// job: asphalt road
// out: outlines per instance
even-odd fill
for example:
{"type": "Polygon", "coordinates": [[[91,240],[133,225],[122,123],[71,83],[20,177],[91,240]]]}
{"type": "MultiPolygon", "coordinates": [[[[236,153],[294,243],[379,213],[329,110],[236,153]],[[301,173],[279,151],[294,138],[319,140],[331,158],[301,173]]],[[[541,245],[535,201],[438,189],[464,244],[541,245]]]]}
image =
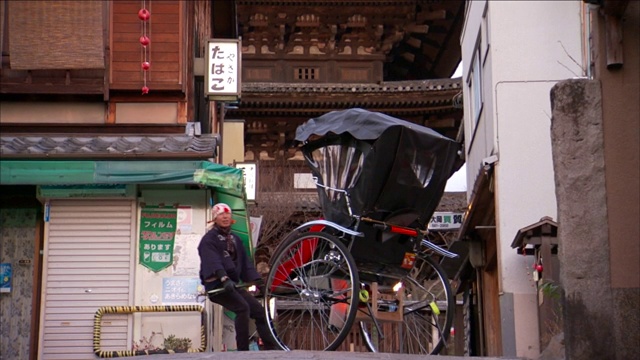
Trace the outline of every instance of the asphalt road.
{"type": "MultiPolygon", "coordinates": [[[[423,360],[427,359],[452,360],[469,360],[469,357],[451,356],[444,356],[410,355],[383,353],[343,352],[301,351],[297,350],[293,351],[260,351],[238,352],[196,353],[160,354],[153,355],[149,360],[165,360],[169,359],[190,360],[252,360],[349,360],[367,360],[371,359],[390,360],[423,360]]],[[[485,360],[522,360],[518,358],[475,357],[472,359],[485,360]]],[[[127,357],[127,359],[140,358],[139,357],[127,357]]]]}

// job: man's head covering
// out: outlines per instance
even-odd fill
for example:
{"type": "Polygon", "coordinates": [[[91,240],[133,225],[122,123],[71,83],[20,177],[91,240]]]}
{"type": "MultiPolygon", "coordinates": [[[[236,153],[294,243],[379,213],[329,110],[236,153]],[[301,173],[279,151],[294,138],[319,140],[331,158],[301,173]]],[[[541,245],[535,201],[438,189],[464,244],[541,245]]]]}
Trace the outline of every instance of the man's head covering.
{"type": "Polygon", "coordinates": [[[212,220],[215,220],[218,215],[222,213],[227,213],[231,214],[232,212],[230,207],[226,204],[222,203],[217,203],[219,204],[214,205],[211,210],[212,220]]]}

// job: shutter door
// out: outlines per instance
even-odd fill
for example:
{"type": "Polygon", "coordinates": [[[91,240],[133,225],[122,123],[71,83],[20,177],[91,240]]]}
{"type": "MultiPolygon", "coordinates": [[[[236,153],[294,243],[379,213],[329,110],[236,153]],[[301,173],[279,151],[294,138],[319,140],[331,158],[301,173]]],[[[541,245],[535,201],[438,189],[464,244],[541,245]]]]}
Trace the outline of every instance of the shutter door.
{"type": "MultiPolygon", "coordinates": [[[[95,313],[101,306],[125,306],[132,305],[133,296],[132,292],[134,257],[136,205],[133,200],[50,200],[50,216],[45,239],[42,297],[43,308],[41,321],[39,359],[95,359],[93,352],[93,322],[95,313]]],[[[131,315],[111,314],[103,317],[101,350],[129,350],[131,342],[131,315]]]]}

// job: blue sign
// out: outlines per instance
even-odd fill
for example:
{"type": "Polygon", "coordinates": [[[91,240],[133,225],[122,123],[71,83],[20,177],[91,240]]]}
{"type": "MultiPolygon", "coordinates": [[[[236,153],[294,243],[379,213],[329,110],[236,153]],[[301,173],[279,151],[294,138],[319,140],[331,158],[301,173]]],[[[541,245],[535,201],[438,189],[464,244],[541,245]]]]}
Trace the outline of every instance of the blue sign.
{"type": "Polygon", "coordinates": [[[12,267],[10,263],[1,263],[0,266],[0,293],[8,293],[12,290],[11,289],[12,267]]]}
{"type": "Polygon", "coordinates": [[[198,294],[200,291],[199,287],[201,286],[200,281],[198,278],[163,277],[162,305],[192,304],[191,305],[198,303],[198,294]]]}

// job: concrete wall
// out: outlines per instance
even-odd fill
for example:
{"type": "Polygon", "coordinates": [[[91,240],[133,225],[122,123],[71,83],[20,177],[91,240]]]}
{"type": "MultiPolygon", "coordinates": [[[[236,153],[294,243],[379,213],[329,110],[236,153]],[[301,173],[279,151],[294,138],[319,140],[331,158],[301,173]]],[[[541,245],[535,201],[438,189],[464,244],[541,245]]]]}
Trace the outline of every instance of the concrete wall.
{"type": "Polygon", "coordinates": [[[498,262],[503,355],[533,358],[540,352],[538,334],[536,289],[530,271],[533,259],[517,255],[510,245],[519,229],[538,221],[544,216],[556,217],[556,205],[550,135],[549,131],[551,115],[549,92],[552,86],[560,80],[584,75],[581,13],[583,5],[578,1],[513,1],[479,2],[473,1],[469,5],[462,41],[463,63],[465,67],[463,83],[467,85],[473,52],[478,42],[488,44],[487,53],[483,55],[483,91],[484,103],[480,119],[475,130],[469,115],[470,90],[465,86],[465,135],[469,184],[473,184],[485,157],[497,153],[499,160],[495,165],[494,180],[498,250],[498,262]]]}
{"type": "Polygon", "coordinates": [[[83,124],[101,124],[105,122],[105,110],[106,108],[104,103],[77,103],[55,102],[0,102],[0,123],[18,123],[22,124],[35,123],[83,124]]]}
{"type": "MultiPolygon", "coordinates": [[[[102,124],[106,123],[107,108],[105,103],[99,102],[76,103],[72,102],[0,102],[0,123],[37,124],[41,123],[62,124],[102,124]]],[[[115,103],[114,121],[118,124],[177,124],[179,115],[178,103],[172,102],[128,103],[115,103]]]]}
{"type": "Polygon", "coordinates": [[[245,123],[244,120],[225,120],[223,125],[222,138],[222,156],[221,163],[232,167],[235,162],[245,162],[244,145],[244,127],[245,123]]]}
{"type": "Polygon", "coordinates": [[[602,116],[600,84],[596,81],[580,80],[568,80],[555,86],[551,94],[553,105],[553,117],[552,130],[555,174],[557,183],[559,238],[559,257],[561,264],[561,282],[565,292],[565,334],[567,354],[572,354],[569,359],[616,359],[612,338],[614,327],[608,256],[609,251],[605,183],[605,164],[603,151],[602,116]]]}
{"type": "Polygon", "coordinates": [[[38,209],[32,208],[9,208],[3,206],[0,210],[0,263],[11,265],[12,270],[10,282],[12,288],[0,291],[0,330],[2,334],[0,338],[1,358],[6,359],[28,359],[31,355],[31,329],[34,274],[37,259],[34,259],[36,233],[38,229],[36,224],[38,209]],[[20,263],[26,260],[31,263],[20,263]]]}
{"type": "Polygon", "coordinates": [[[177,124],[179,115],[178,112],[178,103],[115,103],[115,122],[118,124],[177,124]]]}
{"type": "Polygon", "coordinates": [[[554,100],[552,130],[558,201],[561,280],[565,293],[564,311],[566,355],[568,359],[640,359],[640,229],[640,103],[638,97],[640,88],[640,3],[629,0],[625,12],[618,18],[622,25],[619,29],[607,28],[603,8],[594,7],[591,13],[591,28],[594,81],[568,81],[557,85],[551,94],[554,100]],[[607,31],[621,35],[622,66],[607,67],[607,31]]]}
{"type": "MultiPolygon", "coordinates": [[[[174,261],[172,265],[165,269],[158,272],[151,271],[136,261],[135,290],[134,304],[144,306],[167,305],[179,304],[179,300],[167,302],[163,301],[163,279],[187,280],[196,279],[199,286],[199,270],[200,262],[197,251],[197,247],[201,238],[205,234],[207,200],[206,190],[179,190],[175,186],[163,188],[155,187],[142,188],[140,201],[152,206],[162,203],[166,205],[177,204],[188,207],[185,212],[186,216],[181,224],[179,216],[174,246],[174,261]]],[[[196,312],[170,312],[168,313],[146,313],[134,315],[134,341],[138,341],[144,337],[148,339],[156,332],[154,340],[161,344],[165,338],[172,334],[179,338],[187,337],[192,339],[192,348],[200,348],[200,314],[196,312]]],[[[136,250],[140,241],[136,238],[136,250]]],[[[191,302],[186,304],[196,305],[199,303],[191,302]]]]}
{"type": "MultiPolygon", "coordinates": [[[[487,8],[487,2],[482,0],[469,2],[461,39],[463,71],[463,96],[465,100],[463,104],[465,135],[467,178],[468,199],[470,197],[474,182],[482,165],[482,159],[495,152],[494,137],[495,126],[492,117],[487,115],[493,113],[493,106],[490,95],[492,91],[484,90],[484,107],[477,121],[471,117],[471,101],[472,95],[469,88],[469,77],[477,43],[480,38],[485,45],[490,42],[483,34],[483,21],[483,17],[487,8]]],[[[491,80],[491,68],[488,64],[492,62],[486,58],[491,56],[490,52],[483,53],[482,74],[485,82],[482,86],[486,89],[490,88],[491,80]]]]}

